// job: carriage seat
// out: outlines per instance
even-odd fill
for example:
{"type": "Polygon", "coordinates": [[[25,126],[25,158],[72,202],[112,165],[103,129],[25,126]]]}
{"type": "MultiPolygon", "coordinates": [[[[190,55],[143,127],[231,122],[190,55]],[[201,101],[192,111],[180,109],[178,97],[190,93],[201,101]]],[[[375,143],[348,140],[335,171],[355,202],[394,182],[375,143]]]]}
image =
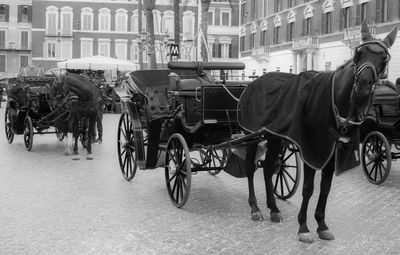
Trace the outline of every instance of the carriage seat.
{"type": "Polygon", "coordinates": [[[400,96],[395,85],[389,82],[386,82],[376,87],[375,94],[374,93],[373,103],[377,108],[379,111],[379,116],[384,117],[399,116],[400,112],[399,104],[400,98],[400,96]]]}
{"type": "Polygon", "coordinates": [[[399,94],[394,84],[389,83],[385,83],[377,86],[375,91],[373,100],[373,104],[393,104],[398,103],[399,99],[399,94]]]}
{"type": "Polygon", "coordinates": [[[181,79],[178,74],[177,74],[173,72],[169,74],[170,86],[170,90],[173,91],[191,91],[195,90],[200,87],[201,87],[202,84],[200,80],[192,78],[193,79],[181,79]]]}

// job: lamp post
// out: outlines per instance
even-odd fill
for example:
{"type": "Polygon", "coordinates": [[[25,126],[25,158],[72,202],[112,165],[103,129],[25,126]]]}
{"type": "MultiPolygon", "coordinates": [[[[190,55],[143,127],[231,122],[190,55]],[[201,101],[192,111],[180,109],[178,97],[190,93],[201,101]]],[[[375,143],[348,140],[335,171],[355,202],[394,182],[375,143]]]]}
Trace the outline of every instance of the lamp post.
{"type": "Polygon", "coordinates": [[[172,57],[169,51],[170,41],[171,38],[169,34],[167,33],[169,32],[165,32],[162,36],[163,44],[164,44],[164,48],[166,52],[165,57],[169,56],[169,61],[172,61],[172,57]]]}
{"type": "Polygon", "coordinates": [[[143,50],[146,50],[146,46],[144,45],[147,39],[147,32],[139,32],[137,36],[137,40],[139,51],[139,62],[140,68],[142,71],[143,67],[143,50]]]}

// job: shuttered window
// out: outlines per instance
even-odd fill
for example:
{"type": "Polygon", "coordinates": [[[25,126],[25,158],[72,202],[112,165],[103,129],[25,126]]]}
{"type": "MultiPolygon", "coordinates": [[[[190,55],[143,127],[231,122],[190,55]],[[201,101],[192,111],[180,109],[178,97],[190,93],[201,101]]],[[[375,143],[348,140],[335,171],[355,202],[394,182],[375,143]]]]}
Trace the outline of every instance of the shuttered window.
{"type": "Polygon", "coordinates": [[[26,49],[30,48],[28,46],[28,39],[29,41],[28,36],[29,34],[28,33],[30,32],[26,31],[21,31],[21,47],[22,49],[26,49]]]}
{"type": "Polygon", "coordinates": [[[20,57],[20,67],[22,67],[29,66],[28,61],[28,56],[22,55],[20,57]]]}
{"type": "Polygon", "coordinates": [[[0,49],[4,49],[6,44],[6,32],[4,30],[0,30],[0,49]]]}
{"type": "Polygon", "coordinates": [[[6,56],[4,55],[0,55],[0,72],[5,72],[6,70],[6,56]]]}

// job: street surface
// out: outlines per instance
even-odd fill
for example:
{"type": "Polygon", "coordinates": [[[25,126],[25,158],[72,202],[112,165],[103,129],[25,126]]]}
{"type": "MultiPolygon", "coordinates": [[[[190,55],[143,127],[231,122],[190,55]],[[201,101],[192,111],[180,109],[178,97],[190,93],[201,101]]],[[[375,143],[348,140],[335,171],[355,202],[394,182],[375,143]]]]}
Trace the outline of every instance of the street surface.
{"type": "MultiPolygon", "coordinates": [[[[248,201],[247,179],[237,179],[223,172],[214,177],[205,172],[193,176],[191,192],[188,202],[182,209],[175,208],[170,201],[165,185],[163,169],[139,171],[131,182],[125,181],[120,172],[116,147],[117,124],[120,114],[105,114],[103,122],[105,131],[103,144],[94,144],[95,159],[91,161],[85,159],[83,152],[80,161],[73,161],[71,156],[64,156],[63,144],[57,140],[54,134],[34,136],[32,152],[25,151],[22,136],[16,136],[12,144],[7,143],[4,132],[4,102],[0,114],[0,254],[147,254],[304,254],[400,254],[400,164],[396,162],[392,165],[392,171],[387,181],[379,186],[371,184],[366,180],[360,168],[334,178],[332,191],[328,201],[326,220],[336,239],[332,241],[319,240],[316,233],[316,223],[313,216],[319,188],[320,173],[317,173],[315,192],[309,208],[309,227],[317,240],[312,244],[299,243],[297,239],[297,215],[301,201],[301,184],[295,196],[287,201],[277,201],[285,221],[279,224],[266,220],[262,222],[251,222],[248,201]]],[[[257,171],[255,178],[255,186],[260,208],[265,216],[269,216],[265,201],[265,193],[262,171],[257,171]]]]}

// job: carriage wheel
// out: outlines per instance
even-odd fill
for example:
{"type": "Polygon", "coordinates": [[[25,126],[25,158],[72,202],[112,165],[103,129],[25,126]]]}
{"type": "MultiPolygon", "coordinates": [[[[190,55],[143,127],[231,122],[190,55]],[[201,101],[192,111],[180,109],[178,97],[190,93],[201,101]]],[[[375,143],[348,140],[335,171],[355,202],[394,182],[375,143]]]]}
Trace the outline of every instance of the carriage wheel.
{"type": "Polygon", "coordinates": [[[57,128],[55,128],[55,130],[56,136],[59,141],[62,141],[64,139],[64,135],[63,132],[62,132],[57,128]]]}
{"type": "Polygon", "coordinates": [[[33,127],[32,120],[30,116],[26,116],[25,120],[24,121],[24,141],[25,147],[27,151],[31,151],[33,143],[33,127]]]}
{"type": "Polygon", "coordinates": [[[12,124],[10,114],[10,109],[7,105],[5,113],[5,131],[8,143],[11,144],[13,141],[14,137],[14,133],[12,129],[12,124]]]}
{"type": "Polygon", "coordinates": [[[132,122],[132,118],[128,112],[122,113],[119,121],[117,139],[117,146],[118,156],[120,167],[122,174],[127,181],[129,181],[133,179],[136,173],[138,166],[138,153],[139,147],[138,143],[143,143],[143,136],[142,132],[139,128],[135,128],[132,122]]]}
{"type": "Polygon", "coordinates": [[[220,169],[207,170],[208,173],[214,176],[220,173],[222,169],[224,169],[226,165],[227,161],[227,154],[226,150],[221,149],[215,150],[217,149],[206,149],[203,148],[199,149],[199,152],[202,163],[206,160],[210,160],[210,162],[205,165],[206,167],[211,168],[222,168],[220,169]],[[211,153],[208,156],[207,153],[211,153]]]}
{"type": "Polygon", "coordinates": [[[277,163],[278,165],[276,170],[276,174],[273,176],[274,190],[275,195],[280,199],[285,200],[293,196],[297,190],[300,180],[300,175],[301,173],[300,168],[301,162],[299,152],[295,145],[287,143],[288,142],[284,141],[282,147],[281,152],[279,155],[277,163]]]}
{"type": "Polygon", "coordinates": [[[383,183],[387,178],[389,174],[391,167],[391,148],[386,138],[382,133],[377,131],[373,131],[368,134],[365,139],[362,145],[361,158],[363,171],[369,182],[377,185],[383,183]]]}
{"type": "Polygon", "coordinates": [[[165,159],[165,176],[168,193],[172,202],[175,206],[179,208],[183,206],[186,202],[189,196],[191,185],[191,163],[189,151],[187,144],[183,136],[179,134],[175,133],[170,138],[167,144],[166,154],[165,159]]]}

